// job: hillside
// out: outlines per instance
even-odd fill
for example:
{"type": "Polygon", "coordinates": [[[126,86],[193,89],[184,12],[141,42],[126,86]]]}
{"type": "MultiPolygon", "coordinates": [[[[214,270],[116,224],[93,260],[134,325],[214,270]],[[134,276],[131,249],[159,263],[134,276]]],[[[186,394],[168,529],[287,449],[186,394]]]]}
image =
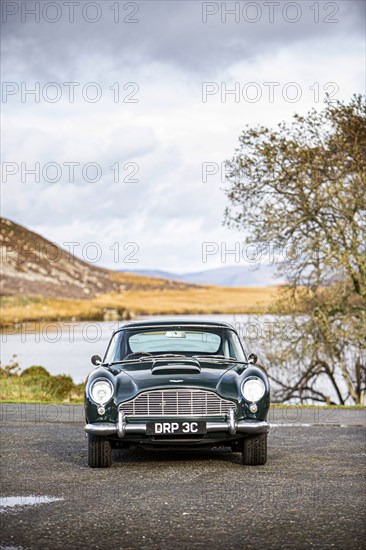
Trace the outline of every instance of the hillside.
{"type": "Polygon", "coordinates": [[[1,218],[0,245],[2,279],[0,285],[0,295],[5,296],[38,296],[50,298],[85,299],[93,298],[102,293],[117,292],[128,290],[145,290],[159,288],[168,288],[185,289],[188,285],[182,282],[169,281],[128,273],[124,274],[97,267],[89,263],[84,262],[43,237],[5,218],[1,218]]]}
{"type": "Polygon", "coordinates": [[[191,284],[182,281],[107,270],[82,261],[41,236],[9,220],[1,218],[1,266],[2,278],[0,290],[2,307],[0,325],[4,327],[18,325],[25,322],[32,322],[98,320],[114,320],[130,318],[136,315],[175,314],[252,313],[263,313],[269,310],[277,295],[277,287],[266,287],[230,288],[215,286],[191,284]]]}

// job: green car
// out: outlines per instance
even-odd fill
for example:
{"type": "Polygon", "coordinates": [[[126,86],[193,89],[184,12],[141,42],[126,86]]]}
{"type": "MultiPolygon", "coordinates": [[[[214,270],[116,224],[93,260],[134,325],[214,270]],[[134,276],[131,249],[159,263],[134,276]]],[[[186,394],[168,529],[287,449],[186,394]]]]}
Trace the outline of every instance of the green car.
{"type": "Polygon", "coordinates": [[[112,466],[112,448],[126,448],[137,445],[164,449],[224,446],[241,453],[244,465],[261,465],[267,462],[267,434],[270,426],[266,420],[270,402],[270,393],[268,379],[264,370],[256,365],[256,354],[246,355],[237,333],[230,324],[215,322],[169,321],[140,321],[127,323],[113,334],[103,360],[98,356],[92,356],[92,363],[96,366],[88,376],[85,389],[85,431],[88,437],[88,463],[91,468],[102,468],[112,466]]]}

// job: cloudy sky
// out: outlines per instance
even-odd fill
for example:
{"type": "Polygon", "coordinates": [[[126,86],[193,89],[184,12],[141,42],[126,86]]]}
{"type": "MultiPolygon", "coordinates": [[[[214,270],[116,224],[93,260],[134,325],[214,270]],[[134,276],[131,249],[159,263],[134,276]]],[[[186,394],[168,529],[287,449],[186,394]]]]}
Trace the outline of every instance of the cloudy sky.
{"type": "MultiPolygon", "coordinates": [[[[231,2],[157,1],[37,2],[29,1],[2,1],[2,100],[3,122],[2,157],[2,214],[60,244],[73,243],[75,254],[115,269],[151,268],[185,272],[223,266],[220,250],[233,248],[244,236],[222,226],[225,197],[221,163],[233,153],[244,125],[273,124],[314,107],[321,110],[326,91],[336,98],[348,101],[353,93],[365,91],[364,1],[231,2]],[[218,242],[218,251],[202,261],[202,243],[218,242]]],[[[235,258],[228,255],[226,265],[235,263],[235,258]]]]}

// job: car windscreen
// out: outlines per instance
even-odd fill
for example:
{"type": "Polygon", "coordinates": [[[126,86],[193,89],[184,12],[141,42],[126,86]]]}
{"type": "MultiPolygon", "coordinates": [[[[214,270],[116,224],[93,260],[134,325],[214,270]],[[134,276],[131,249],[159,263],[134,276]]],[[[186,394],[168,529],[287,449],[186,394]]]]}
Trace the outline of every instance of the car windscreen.
{"type": "Polygon", "coordinates": [[[128,337],[128,345],[132,353],[142,352],[157,353],[184,353],[186,352],[191,353],[214,354],[219,352],[221,345],[222,339],[220,335],[214,333],[190,330],[176,330],[161,330],[145,332],[141,332],[133,334],[128,337]]]}
{"type": "Polygon", "coordinates": [[[132,359],[142,354],[158,355],[165,354],[173,354],[191,356],[222,356],[242,361],[246,360],[245,355],[237,334],[233,330],[224,328],[205,328],[168,326],[163,328],[125,329],[116,333],[110,343],[103,362],[122,361],[127,357],[132,359]]]}

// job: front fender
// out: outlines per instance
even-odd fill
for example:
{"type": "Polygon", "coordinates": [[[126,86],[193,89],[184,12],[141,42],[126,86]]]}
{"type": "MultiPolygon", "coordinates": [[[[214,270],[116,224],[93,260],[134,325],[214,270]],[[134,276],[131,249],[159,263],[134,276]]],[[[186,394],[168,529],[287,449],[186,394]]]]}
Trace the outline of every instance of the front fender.
{"type": "Polygon", "coordinates": [[[267,416],[270,404],[270,388],[268,378],[264,370],[260,366],[250,365],[237,380],[238,386],[238,395],[240,395],[240,404],[239,410],[242,416],[240,417],[256,420],[265,420],[267,416]],[[251,403],[242,397],[241,386],[245,380],[254,376],[259,378],[263,381],[265,388],[265,392],[262,398],[257,402],[256,402],[258,409],[256,413],[252,413],[249,408],[251,403]]]}
{"type": "Polygon", "coordinates": [[[115,388],[114,395],[116,394],[116,378],[108,369],[104,367],[98,366],[90,372],[85,382],[84,404],[84,408],[85,418],[87,422],[93,422],[99,420],[105,421],[105,420],[110,418],[110,414],[115,408],[114,397],[105,405],[105,415],[99,415],[97,411],[97,406],[91,398],[89,394],[89,388],[92,382],[98,378],[106,378],[112,383],[114,388],[115,388]]]}

